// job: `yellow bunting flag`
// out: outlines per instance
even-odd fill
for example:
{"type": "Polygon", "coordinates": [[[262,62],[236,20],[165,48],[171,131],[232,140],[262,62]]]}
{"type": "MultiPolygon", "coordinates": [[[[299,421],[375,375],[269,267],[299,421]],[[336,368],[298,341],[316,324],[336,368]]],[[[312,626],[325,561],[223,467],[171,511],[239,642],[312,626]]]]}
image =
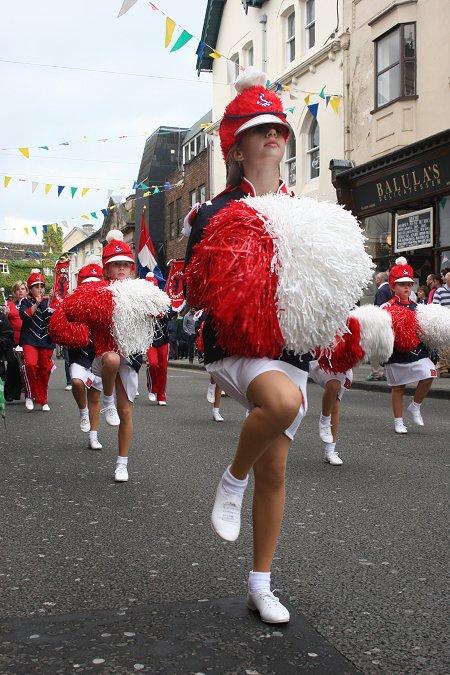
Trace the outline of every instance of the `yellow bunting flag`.
{"type": "Polygon", "coordinates": [[[305,105],[307,105],[308,107],[309,103],[311,94],[307,94],[307,95],[304,99],[305,105]]]}
{"type": "Polygon", "coordinates": [[[81,216],[83,219],[90,220],[90,217],[87,215],[83,215],[81,216]]]}
{"type": "Polygon", "coordinates": [[[221,58],[222,55],[215,51],[214,51],[210,53],[209,56],[214,59],[218,59],[221,58]]]}
{"type": "Polygon", "coordinates": [[[174,21],[167,16],[166,19],[166,27],[165,44],[165,48],[167,48],[171,41],[176,24],[174,21]]]}
{"type": "Polygon", "coordinates": [[[4,179],[4,187],[6,188],[11,180],[12,178],[13,177],[5,176],[4,179]]]}
{"type": "Polygon", "coordinates": [[[24,230],[27,235],[29,234],[29,229],[28,227],[24,227],[24,230]]]}
{"type": "Polygon", "coordinates": [[[148,191],[144,193],[143,192],[143,197],[146,197],[151,195],[152,194],[150,190],[148,191]]]}
{"type": "Polygon", "coordinates": [[[339,96],[333,96],[330,100],[330,105],[336,114],[338,114],[339,108],[341,101],[341,97],[339,96]]]}
{"type": "Polygon", "coordinates": [[[50,225],[53,230],[56,231],[57,231],[58,227],[58,224],[57,223],[53,223],[50,225]]]}
{"type": "Polygon", "coordinates": [[[19,151],[27,158],[29,158],[29,148],[25,147],[27,148],[18,148],[19,151]]]}
{"type": "Polygon", "coordinates": [[[86,188],[86,187],[82,189],[82,197],[84,197],[86,195],[90,188],[86,188]]]}
{"type": "Polygon", "coordinates": [[[52,184],[46,184],[45,187],[45,193],[47,196],[52,187],[52,184]]]}

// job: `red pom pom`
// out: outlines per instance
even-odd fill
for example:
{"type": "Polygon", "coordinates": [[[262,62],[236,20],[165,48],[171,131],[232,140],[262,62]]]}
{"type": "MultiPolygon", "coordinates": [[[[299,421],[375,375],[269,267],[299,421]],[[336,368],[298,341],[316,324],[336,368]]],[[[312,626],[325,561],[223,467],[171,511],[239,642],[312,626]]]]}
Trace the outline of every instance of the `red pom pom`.
{"type": "Polygon", "coordinates": [[[395,348],[401,352],[409,352],[415,350],[419,346],[420,342],[417,332],[417,320],[415,312],[408,307],[398,304],[393,304],[385,309],[391,313],[395,344],[395,348]]]}
{"type": "Polygon", "coordinates": [[[344,373],[351,368],[364,359],[364,352],[360,344],[361,334],[359,321],[351,315],[347,321],[347,326],[351,332],[346,334],[338,339],[336,346],[332,347],[331,354],[322,354],[318,360],[321,368],[327,372],[344,373]]]}
{"type": "Polygon", "coordinates": [[[261,218],[254,209],[241,202],[232,202],[214,216],[205,229],[202,241],[194,247],[193,257],[185,273],[185,278],[188,289],[188,302],[194,306],[204,308],[213,318],[218,337],[218,344],[231,355],[277,358],[282,352],[284,341],[278,322],[276,302],[277,274],[271,267],[274,255],[273,241],[265,229],[261,218]]]}
{"type": "Polygon", "coordinates": [[[53,341],[66,346],[72,349],[79,349],[89,344],[90,336],[89,329],[86,325],[81,323],[69,322],[65,313],[63,305],[60,305],[51,316],[49,324],[50,335],[53,341]]]}
{"type": "Polygon", "coordinates": [[[70,295],[64,300],[64,305],[65,311],[69,320],[84,323],[92,327],[100,325],[105,326],[111,326],[113,310],[114,310],[113,297],[109,290],[109,284],[100,282],[88,282],[79,287],[70,295]]]}

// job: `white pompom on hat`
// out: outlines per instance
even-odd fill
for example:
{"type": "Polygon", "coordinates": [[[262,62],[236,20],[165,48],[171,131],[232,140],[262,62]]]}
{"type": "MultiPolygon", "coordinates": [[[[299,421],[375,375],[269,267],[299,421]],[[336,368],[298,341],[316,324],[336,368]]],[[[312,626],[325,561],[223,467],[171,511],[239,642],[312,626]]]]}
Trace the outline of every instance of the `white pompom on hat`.
{"type": "Polygon", "coordinates": [[[106,239],[108,243],[105,246],[103,251],[102,260],[104,266],[109,263],[122,261],[131,262],[134,266],[134,256],[131,247],[123,241],[123,233],[119,230],[110,230],[107,234],[106,239]]]}
{"type": "Polygon", "coordinates": [[[395,260],[395,264],[398,265],[403,265],[407,264],[407,260],[404,256],[400,256],[395,260]]]}

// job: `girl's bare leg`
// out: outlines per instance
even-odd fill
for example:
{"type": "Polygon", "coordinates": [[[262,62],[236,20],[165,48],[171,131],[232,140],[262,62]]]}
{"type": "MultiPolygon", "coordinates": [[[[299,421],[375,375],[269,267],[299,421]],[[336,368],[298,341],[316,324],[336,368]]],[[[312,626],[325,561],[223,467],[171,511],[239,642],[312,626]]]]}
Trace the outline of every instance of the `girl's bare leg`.
{"type": "Polygon", "coordinates": [[[128,457],[129,448],[131,444],[133,431],[132,408],[132,404],[129,400],[119,375],[118,375],[116,382],[117,410],[120,419],[120,423],[118,431],[119,456],[124,457],[128,457]]]}

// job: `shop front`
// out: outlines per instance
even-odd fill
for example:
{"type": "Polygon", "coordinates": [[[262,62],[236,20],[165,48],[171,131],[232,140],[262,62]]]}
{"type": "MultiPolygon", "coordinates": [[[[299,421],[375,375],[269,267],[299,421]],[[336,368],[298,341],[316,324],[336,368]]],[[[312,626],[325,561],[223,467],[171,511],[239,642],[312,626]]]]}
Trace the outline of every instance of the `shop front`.
{"type": "Polygon", "coordinates": [[[404,255],[414,270],[416,285],[425,284],[427,275],[450,267],[450,129],[359,166],[338,173],[333,171],[332,178],[339,202],[352,211],[362,224],[367,238],[367,249],[377,266],[377,271],[388,270],[398,256],[404,255]]]}

